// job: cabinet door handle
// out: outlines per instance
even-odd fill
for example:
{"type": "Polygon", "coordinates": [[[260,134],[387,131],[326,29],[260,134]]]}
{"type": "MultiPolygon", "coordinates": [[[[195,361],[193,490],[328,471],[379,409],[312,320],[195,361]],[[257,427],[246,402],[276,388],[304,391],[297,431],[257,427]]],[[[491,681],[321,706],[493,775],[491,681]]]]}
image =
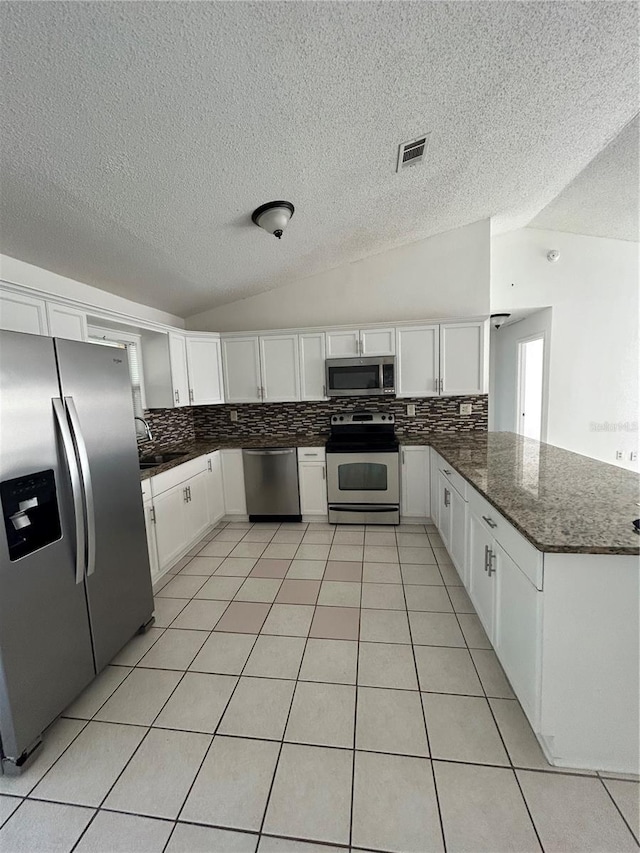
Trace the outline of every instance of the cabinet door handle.
{"type": "Polygon", "coordinates": [[[210,458],[208,461],[208,469],[211,473],[212,471],[212,461],[210,458]]]}
{"type": "Polygon", "coordinates": [[[187,502],[188,502],[187,488],[185,486],[183,489],[183,496],[185,504],[187,502]]]}
{"type": "Polygon", "coordinates": [[[190,502],[192,498],[191,495],[191,489],[189,485],[187,488],[188,493],[188,497],[189,501],[190,502]]]}
{"type": "Polygon", "coordinates": [[[325,397],[327,396],[326,391],[326,385],[323,385],[323,397],[325,397]]]}
{"type": "Polygon", "coordinates": [[[156,524],[156,519],[155,508],[152,506],[150,509],[150,519],[153,524],[156,524]]]}
{"type": "Polygon", "coordinates": [[[448,476],[451,476],[451,471],[447,469],[442,469],[443,473],[448,476]]]}
{"type": "Polygon", "coordinates": [[[488,550],[488,557],[487,572],[489,577],[497,571],[493,566],[493,562],[496,556],[490,547],[488,550]]]}
{"type": "Polygon", "coordinates": [[[326,480],[326,470],[324,466],[322,469],[322,472],[323,480],[326,480]]]}
{"type": "Polygon", "coordinates": [[[443,391],[443,379],[441,378],[439,382],[439,389],[442,394],[443,391]]]}
{"type": "Polygon", "coordinates": [[[445,488],[444,493],[444,504],[447,508],[450,504],[450,494],[449,490],[445,488]]]}
{"type": "Polygon", "coordinates": [[[192,404],[194,401],[194,394],[193,389],[190,388],[189,391],[189,399],[192,404]]]}
{"type": "Polygon", "coordinates": [[[405,462],[405,452],[406,451],[402,450],[402,463],[404,466],[405,462]]]}
{"type": "Polygon", "coordinates": [[[485,545],[484,567],[485,572],[489,571],[488,570],[489,554],[489,546],[485,545]]]}
{"type": "Polygon", "coordinates": [[[437,392],[438,392],[439,388],[439,381],[436,377],[436,379],[434,379],[434,391],[437,392]]]}
{"type": "Polygon", "coordinates": [[[483,515],[482,517],[489,527],[493,529],[497,527],[497,524],[489,517],[483,515]]]}
{"type": "Polygon", "coordinates": [[[174,397],[176,404],[179,404],[180,400],[179,396],[179,392],[178,389],[176,389],[174,395],[174,397]]]}

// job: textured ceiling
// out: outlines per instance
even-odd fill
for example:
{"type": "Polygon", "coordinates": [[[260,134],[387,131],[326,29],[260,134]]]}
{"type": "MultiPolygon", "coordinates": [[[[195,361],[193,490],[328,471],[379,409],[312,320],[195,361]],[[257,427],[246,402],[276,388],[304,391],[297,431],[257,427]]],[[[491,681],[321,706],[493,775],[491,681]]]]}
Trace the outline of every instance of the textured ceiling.
{"type": "Polygon", "coordinates": [[[569,185],[562,193],[548,205],[529,223],[531,227],[570,232],[586,235],[636,241],[640,240],[640,121],[637,116],[569,185]]]}
{"type": "Polygon", "coordinates": [[[0,4],[3,119],[1,132],[2,206],[0,249],[5,253],[144,303],[184,316],[492,215],[500,230],[526,224],[594,158],[637,111],[637,4],[555,2],[285,2],[111,3],[7,2],[0,4]],[[297,211],[281,242],[250,223],[252,209],[273,198],[290,199],[297,211]],[[396,144],[431,130],[427,163],[395,175],[396,144]]]}

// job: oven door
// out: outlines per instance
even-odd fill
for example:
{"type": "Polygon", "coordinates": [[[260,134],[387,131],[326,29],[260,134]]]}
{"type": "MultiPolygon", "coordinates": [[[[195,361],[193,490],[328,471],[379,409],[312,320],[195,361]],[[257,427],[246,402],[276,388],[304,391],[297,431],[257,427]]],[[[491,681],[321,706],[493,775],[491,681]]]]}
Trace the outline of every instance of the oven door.
{"type": "Polygon", "coordinates": [[[399,454],[395,452],[364,452],[356,453],[326,453],[328,500],[330,504],[399,504],[399,454]]]}

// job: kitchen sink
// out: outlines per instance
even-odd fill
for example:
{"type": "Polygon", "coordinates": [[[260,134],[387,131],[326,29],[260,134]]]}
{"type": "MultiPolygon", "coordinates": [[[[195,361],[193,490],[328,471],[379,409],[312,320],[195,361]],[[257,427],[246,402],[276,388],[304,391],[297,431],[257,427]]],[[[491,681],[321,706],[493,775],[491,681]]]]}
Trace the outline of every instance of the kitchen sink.
{"type": "Polygon", "coordinates": [[[146,470],[157,466],[164,463],[178,459],[186,455],[185,453],[168,452],[166,453],[162,453],[140,457],[139,460],[139,465],[141,470],[146,470]]]}

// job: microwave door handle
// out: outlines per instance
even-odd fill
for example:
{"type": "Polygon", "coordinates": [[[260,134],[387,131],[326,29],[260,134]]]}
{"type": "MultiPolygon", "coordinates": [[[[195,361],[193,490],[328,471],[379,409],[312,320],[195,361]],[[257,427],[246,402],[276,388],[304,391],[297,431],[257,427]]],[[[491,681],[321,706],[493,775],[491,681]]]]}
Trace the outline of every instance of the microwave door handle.
{"type": "Polygon", "coordinates": [[[379,389],[380,393],[384,393],[384,372],[383,361],[381,360],[379,364],[379,389]]]}
{"type": "Polygon", "coordinates": [[[87,451],[76,407],[73,398],[69,396],[64,398],[67,407],[77,449],[85,500],[87,527],[87,577],[95,572],[96,558],[96,536],[94,504],[92,482],[87,451]]]}
{"type": "Polygon", "coordinates": [[[75,579],[76,584],[82,583],[85,570],[85,562],[86,534],[80,476],[71,432],[61,398],[53,398],[52,403],[62,442],[71,483],[75,523],[75,545],[76,549],[75,560],[76,564],[75,579]]]}

